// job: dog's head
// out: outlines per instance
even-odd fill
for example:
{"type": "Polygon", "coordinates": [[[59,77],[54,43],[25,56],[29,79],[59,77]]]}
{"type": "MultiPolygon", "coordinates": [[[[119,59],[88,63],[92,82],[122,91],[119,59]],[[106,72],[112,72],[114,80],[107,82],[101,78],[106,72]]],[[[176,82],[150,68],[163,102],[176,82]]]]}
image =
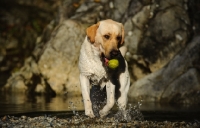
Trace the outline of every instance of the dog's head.
{"type": "Polygon", "coordinates": [[[101,56],[105,57],[108,60],[114,58],[119,54],[121,54],[119,50],[120,46],[122,46],[124,42],[124,28],[122,24],[109,19],[110,20],[105,20],[101,21],[96,24],[93,25],[88,28],[87,29],[87,36],[89,41],[96,47],[100,50],[101,56]]]}

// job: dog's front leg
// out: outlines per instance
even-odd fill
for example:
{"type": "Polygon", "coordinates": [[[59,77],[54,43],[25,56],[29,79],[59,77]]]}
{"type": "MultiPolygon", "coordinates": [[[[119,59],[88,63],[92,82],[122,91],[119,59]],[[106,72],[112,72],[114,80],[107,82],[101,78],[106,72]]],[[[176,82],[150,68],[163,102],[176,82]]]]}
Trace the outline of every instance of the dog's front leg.
{"type": "Polygon", "coordinates": [[[92,105],[90,97],[90,86],[89,79],[84,75],[80,74],[80,81],[82,93],[84,104],[85,111],[85,115],[86,115],[92,118],[95,117],[92,109],[92,105]]]}
{"type": "Polygon", "coordinates": [[[120,110],[122,110],[122,111],[126,109],[127,101],[128,101],[128,97],[127,96],[130,84],[130,79],[128,71],[126,71],[126,72],[121,74],[120,76],[120,80],[119,78],[121,86],[119,91],[121,92],[121,96],[117,99],[117,105],[118,105],[120,110]]]}
{"type": "Polygon", "coordinates": [[[106,85],[107,98],[107,102],[105,106],[104,106],[102,110],[101,109],[99,113],[100,115],[102,117],[106,116],[109,112],[110,110],[113,106],[115,102],[115,85],[114,85],[110,82],[109,81],[106,85]]]}

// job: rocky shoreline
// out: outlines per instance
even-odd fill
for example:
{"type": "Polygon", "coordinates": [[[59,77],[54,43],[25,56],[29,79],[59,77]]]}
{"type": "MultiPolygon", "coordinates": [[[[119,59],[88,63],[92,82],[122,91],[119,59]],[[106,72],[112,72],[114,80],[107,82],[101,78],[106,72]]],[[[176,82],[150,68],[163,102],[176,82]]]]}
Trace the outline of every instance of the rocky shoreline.
{"type": "Polygon", "coordinates": [[[0,118],[0,127],[3,128],[36,128],[34,127],[40,128],[44,128],[42,127],[49,128],[58,128],[62,127],[79,128],[94,128],[92,127],[99,128],[116,128],[120,127],[127,128],[199,128],[200,126],[200,121],[196,120],[192,121],[155,121],[141,120],[143,121],[137,120],[133,120],[129,122],[115,120],[114,117],[101,119],[102,118],[93,118],[93,119],[83,116],[73,116],[70,118],[60,118],[56,116],[49,116],[45,115],[41,116],[31,117],[23,115],[18,117],[19,116],[11,116],[7,115],[0,118]]]}
{"type": "MultiPolygon", "coordinates": [[[[2,22],[6,26],[3,30],[4,35],[0,40],[2,55],[0,53],[0,63],[4,66],[0,66],[0,76],[4,76],[5,72],[9,72],[10,76],[7,80],[3,80],[1,91],[20,92],[24,92],[30,95],[35,93],[48,95],[53,97],[56,95],[64,95],[69,93],[81,95],[80,83],[77,76],[79,76],[78,63],[80,48],[86,35],[85,31],[87,27],[101,20],[110,19],[120,22],[124,25],[125,37],[124,39],[125,45],[128,49],[125,57],[128,63],[129,70],[131,81],[131,86],[128,95],[130,100],[138,101],[141,100],[152,102],[176,103],[181,104],[198,104],[200,97],[200,66],[199,68],[200,58],[199,52],[200,46],[199,27],[200,19],[198,18],[200,10],[198,5],[200,5],[199,0],[175,0],[172,2],[168,0],[153,1],[149,0],[126,0],[122,2],[119,0],[112,1],[108,0],[86,0],[82,1],[76,0],[70,0],[66,3],[64,0],[52,2],[42,1],[34,2],[22,0],[15,0],[15,4],[10,2],[11,10],[19,10],[8,13],[10,8],[4,8],[2,22]],[[36,22],[37,17],[29,18],[35,10],[39,10],[35,15],[40,17],[40,22],[36,22]],[[25,36],[29,33],[40,28],[40,33],[25,36]],[[19,23],[14,19],[22,19],[18,21],[27,21],[21,23],[23,27],[18,27],[19,23]],[[24,51],[15,57],[14,50],[19,51],[24,51]],[[9,29],[17,27],[14,34],[9,29]],[[49,20],[45,25],[39,23],[45,22],[44,18],[49,20]],[[21,39],[34,42],[26,42],[22,43],[21,39]],[[23,12],[27,12],[29,9],[30,13],[23,14],[23,12]],[[23,10],[22,6],[28,7],[23,10]],[[23,30],[25,33],[18,33],[23,30]],[[19,16],[15,13],[20,12],[19,16]],[[24,24],[29,21],[29,24],[24,24]],[[15,37],[16,34],[20,36],[15,37]],[[19,17],[21,15],[24,17],[19,17]]],[[[4,5],[10,3],[4,1],[4,5]]]]}

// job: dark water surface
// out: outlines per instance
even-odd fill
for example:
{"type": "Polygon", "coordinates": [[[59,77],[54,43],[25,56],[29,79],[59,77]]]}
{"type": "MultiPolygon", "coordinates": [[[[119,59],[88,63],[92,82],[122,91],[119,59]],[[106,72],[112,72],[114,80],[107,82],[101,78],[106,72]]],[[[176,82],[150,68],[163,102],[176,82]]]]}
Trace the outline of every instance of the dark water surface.
{"type": "MultiPolygon", "coordinates": [[[[0,96],[0,117],[1,117],[5,115],[16,115],[14,116],[20,115],[18,116],[24,115],[31,116],[48,115],[64,117],[69,117],[74,115],[74,112],[83,113],[84,108],[83,105],[82,98],[79,96],[68,96],[70,95],[62,96],[57,96],[53,98],[51,98],[43,96],[36,96],[31,98],[26,96],[23,94],[5,94],[1,93],[0,96]]],[[[200,106],[196,105],[190,106],[192,105],[179,105],[181,106],[176,105],[149,103],[142,102],[141,104],[140,111],[141,111],[143,115],[145,120],[164,121],[196,121],[194,120],[200,121],[200,106]]],[[[138,103],[129,103],[133,106],[138,105],[138,103]]],[[[114,113],[117,109],[113,109],[112,112],[114,113]]]]}

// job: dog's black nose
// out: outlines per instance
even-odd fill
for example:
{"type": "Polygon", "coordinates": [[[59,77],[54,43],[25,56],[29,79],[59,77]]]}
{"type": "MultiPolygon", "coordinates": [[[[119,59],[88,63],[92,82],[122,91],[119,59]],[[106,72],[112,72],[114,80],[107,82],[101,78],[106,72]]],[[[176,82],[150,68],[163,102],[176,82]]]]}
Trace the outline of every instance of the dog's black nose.
{"type": "Polygon", "coordinates": [[[118,50],[112,50],[110,53],[111,57],[115,57],[120,54],[120,51],[118,50]]]}

